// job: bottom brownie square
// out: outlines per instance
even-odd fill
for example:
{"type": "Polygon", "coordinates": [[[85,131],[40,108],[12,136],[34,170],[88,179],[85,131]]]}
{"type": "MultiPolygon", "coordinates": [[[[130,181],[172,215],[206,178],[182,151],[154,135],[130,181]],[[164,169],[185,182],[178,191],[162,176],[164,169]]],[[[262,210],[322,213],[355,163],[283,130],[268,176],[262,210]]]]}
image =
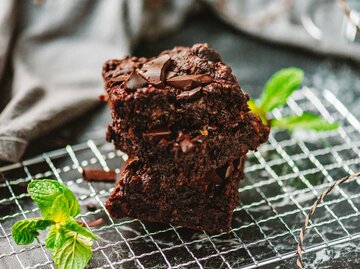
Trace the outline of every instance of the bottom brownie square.
{"type": "Polygon", "coordinates": [[[125,165],[122,171],[120,179],[106,204],[106,208],[114,218],[120,218],[128,216],[151,222],[169,223],[193,229],[204,230],[210,232],[221,232],[230,230],[233,211],[238,204],[239,200],[238,188],[240,179],[243,178],[243,172],[245,156],[235,161],[230,162],[222,167],[207,173],[204,178],[195,182],[179,174],[174,174],[170,176],[165,176],[137,159],[129,160],[125,165]]]}

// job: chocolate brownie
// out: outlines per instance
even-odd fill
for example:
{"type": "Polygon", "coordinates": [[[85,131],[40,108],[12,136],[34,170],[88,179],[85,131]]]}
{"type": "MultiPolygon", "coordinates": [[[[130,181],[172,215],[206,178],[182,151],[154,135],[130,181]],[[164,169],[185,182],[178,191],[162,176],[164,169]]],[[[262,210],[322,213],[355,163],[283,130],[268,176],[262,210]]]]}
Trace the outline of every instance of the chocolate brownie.
{"type": "Polygon", "coordinates": [[[167,223],[195,229],[204,230],[211,232],[221,232],[230,230],[233,211],[238,204],[239,198],[238,187],[242,174],[245,157],[242,159],[230,162],[223,167],[208,172],[201,180],[189,182],[189,178],[176,174],[166,176],[139,160],[131,160],[126,163],[126,167],[123,169],[120,179],[106,204],[106,208],[114,218],[131,217],[138,218],[145,221],[167,223]]]}
{"type": "Polygon", "coordinates": [[[204,44],[197,44],[192,47],[178,47],[162,52],[159,56],[149,59],[145,58],[129,57],[119,60],[108,60],[103,67],[103,75],[106,90],[109,96],[108,102],[111,109],[113,119],[119,123],[123,129],[145,132],[160,128],[170,129],[175,127],[179,130],[188,129],[199,129],[206,125],[210,126],[214,125],[219,126],[230,127],[237,123],[242,112],[249,112],[247,102],[249,98],[241,89],[230,67],[223,63],[218,53],[204,44]]]}
{"type": "Polygon", "coordinates": [[[155,131],[145,133],[124,131],[117,125],[113,126],[109,125],[108,136],[108,140],[113,141],[117,149],[124,151],[131,156],[135,156],[148,163],[148,165],[156,166],[158,170],[167,175],[174,172],[168,168],[171,167],[176,168],[178,172],[183,174],[188,177],[202,177],[207,171],[218,168],[230,160],[234,160],[246,154],[249,150],[255,150],[259,145],[267,140],[268,130],[261,122],[259,118],[250,113],[244,113],[243,120],[231,128],[219,128],[215,126],[206,126],[202,129],[187,132],[183,131],[174,131],[167,129],[159,129],[155,131]]]}

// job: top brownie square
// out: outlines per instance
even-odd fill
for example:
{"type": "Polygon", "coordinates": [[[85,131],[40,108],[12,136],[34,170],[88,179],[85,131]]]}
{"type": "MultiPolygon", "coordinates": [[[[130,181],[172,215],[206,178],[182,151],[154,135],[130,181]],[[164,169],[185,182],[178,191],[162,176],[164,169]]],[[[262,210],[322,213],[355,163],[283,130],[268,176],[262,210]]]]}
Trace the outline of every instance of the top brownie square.
{"type": "Polygon", "coordinates": [[[112,111],[113,123],[120,130],[138,133],[161,129],[176,131],[189,131],[201,129],[205,126],[232,127],[241,121],[241,115],[249,111],[247,104],[248,96],[241,89],[236,78],[232,74],[231,68],[223,63],[218,53],[204,44],[197,44],[192,47],[178,47],[162,52],[158,57],[148,58],[126,57],[120,60],[108,60],[103,67],[103,74],[106,90],[109,96],[109,105],[112,111]]]}

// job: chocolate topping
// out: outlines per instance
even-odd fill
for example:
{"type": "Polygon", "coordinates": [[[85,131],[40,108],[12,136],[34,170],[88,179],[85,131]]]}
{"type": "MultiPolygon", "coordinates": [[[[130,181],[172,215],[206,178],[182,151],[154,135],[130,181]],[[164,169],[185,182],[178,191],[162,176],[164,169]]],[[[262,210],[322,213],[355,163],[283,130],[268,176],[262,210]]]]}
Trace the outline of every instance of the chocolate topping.
{"type": "Polygon", "coordinates": [[[170,57],[167,53],[155,59],[145,63],[141,69],[140,68],[139,73],[151,84],[158,85],[162,84],[165,80],[166,72],[165,74],[166,68],[170,62],[170,57]]]}
{"type": "Polygon", "coordinates": [[[114,77],[110,79],[110,81],[115,82],[122,82],[128,79],[129,77],[129,75],[120,75],[115,77],[114,77]]]}
{"type": "Polygon", "coordinates": [[[212,77],[206,74],[193,74],[191,75],[186,75],[173,77],[166,80],[167,83],[174,87],[186,90],[188,90],[196,86],[198,86],[202,84],[207,84],[213,81],[212,77]]]}
{"type": "Polygon", "coordinates": [[[143,86],[148,82],[136,71],[133,71],[130,75],[127,81],[126,82],[126,88],[132,90],[134,90],[143,86]]]}
{"type": "Polygon", "coordinates": [[[189,97],[191,97],[195,95],[199,92],[200,92],[202,87],[200,86],[198,87],[197,87],[189,91],[187,91],[181,92],[178,96],[177,94],[177,99],[183,99],[189,97]]]}
{"type": "Polygon", "coordinates": [[[209,48],[207,44],[197,44],[192,47],[192,51],[199,57],[214,62],[220,61],[221,59],[220,55],[213,49],[209,48]]]}

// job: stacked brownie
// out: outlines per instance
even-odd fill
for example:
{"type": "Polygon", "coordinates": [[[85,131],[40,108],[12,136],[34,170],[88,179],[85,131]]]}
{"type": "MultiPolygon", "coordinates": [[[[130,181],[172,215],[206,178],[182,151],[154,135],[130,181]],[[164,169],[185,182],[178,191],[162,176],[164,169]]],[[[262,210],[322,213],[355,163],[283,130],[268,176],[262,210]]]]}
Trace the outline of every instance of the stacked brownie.
{"type": "Polygon", "coordinates": [[[231,73],[231,68],[222,62],[219,55],[205,44],[198,44],[191,47],[179,47],[163,52],[158,56],[150,59],[133,57],[127,57],[121,60],[110,60],[103,65],[103,76],[113,119],[108,129],[107,139],[114,142],[116,148],[125,152],[131,157],[122,171],[120,180],[106,205],[112,216],[117,217],[130,216],[150,221],[170,223],[187,227],[212,231],[224,231],[230,229],[232,212],[238,202],[238,184],[243,175],[243,166],[247,150],[255,150],[259,145],[267,140],[269,130],[258,117],[251,113],[247,105],[248,95],[242,92],[236,79],[231,73]]]}

